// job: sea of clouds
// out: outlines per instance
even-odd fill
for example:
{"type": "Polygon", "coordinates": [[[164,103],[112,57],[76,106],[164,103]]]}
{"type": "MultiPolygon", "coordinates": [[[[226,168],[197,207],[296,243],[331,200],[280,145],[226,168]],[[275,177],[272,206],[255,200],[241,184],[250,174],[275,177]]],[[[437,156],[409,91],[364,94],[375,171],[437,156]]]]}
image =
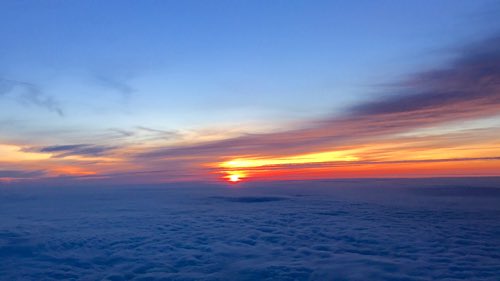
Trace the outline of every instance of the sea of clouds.
{"type": "Polygon", "coordinates": [[[493,178],[486,180],[376,180],[261,183],[220,186],[197,184],[150,186],[95,187],[36,187],[0,186],[0,280],[493,280],[500,280],[500,180],[493,178]]]}

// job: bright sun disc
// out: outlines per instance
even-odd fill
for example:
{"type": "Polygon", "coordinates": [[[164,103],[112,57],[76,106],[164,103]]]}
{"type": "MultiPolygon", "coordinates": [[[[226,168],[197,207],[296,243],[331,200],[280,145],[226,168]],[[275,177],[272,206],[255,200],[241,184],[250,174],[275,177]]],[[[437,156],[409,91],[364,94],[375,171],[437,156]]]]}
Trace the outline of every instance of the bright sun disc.
{"type": "Polygon", "coordinates": [[[245,178],[246,180],[247,175],[245,172],[241,171],[224,171],[225,175],[223,177],[224,180],[230,183],[237,183],[243,181],[245,178]]]}
{"type": "Polygon", "coordinates": [[[241,181],[241,179],[239,175],[230,175],[229,177],[229,181],[232,182],[237,182],[241,181]]]}

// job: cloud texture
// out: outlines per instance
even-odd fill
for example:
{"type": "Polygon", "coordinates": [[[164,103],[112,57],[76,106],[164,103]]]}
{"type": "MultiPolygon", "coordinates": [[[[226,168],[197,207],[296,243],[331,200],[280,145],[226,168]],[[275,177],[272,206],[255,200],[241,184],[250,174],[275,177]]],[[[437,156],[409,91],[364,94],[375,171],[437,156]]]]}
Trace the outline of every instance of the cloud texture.
{"type": "Polygon", "coordinates": [[[202,185],[147,187],[106,188],[89,186],[62,189],[42,188],[7,188],[0,191],[0,222],[0,276],[8,280],[57,280],[66,279],[99,280],[351,280],[395,281],[456,280],[496,281],[500,273],[498,257],[500,223],[498,219],[500,192],[493,180],[467,179],[458,181],[361,181],[270,183],[259,187],[234,189],[202,185]]]}

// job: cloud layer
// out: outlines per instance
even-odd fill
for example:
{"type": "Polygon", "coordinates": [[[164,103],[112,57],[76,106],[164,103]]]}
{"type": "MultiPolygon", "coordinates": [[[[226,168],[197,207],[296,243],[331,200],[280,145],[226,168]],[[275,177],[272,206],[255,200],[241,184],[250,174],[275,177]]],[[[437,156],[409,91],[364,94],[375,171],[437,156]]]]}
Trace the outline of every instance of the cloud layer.
{"type": "Polygon", "coordinates": [[[435,181],[412,180],[305,182],[269,183],[260,187],[232,189],[204,185],[148,187],[106,188],[87,186],[83,188],[5,188],[0,195],[0,258],[0,276],[7,280],[53,280],[70,279],[93,280],[342,280],[405,280],[412,281],[435,280],[459,280],[496,281],[500,273],[498,258],[500,223],[498,219],[500,191],[493,180],[468,179],[457,181],[435,181]]]}

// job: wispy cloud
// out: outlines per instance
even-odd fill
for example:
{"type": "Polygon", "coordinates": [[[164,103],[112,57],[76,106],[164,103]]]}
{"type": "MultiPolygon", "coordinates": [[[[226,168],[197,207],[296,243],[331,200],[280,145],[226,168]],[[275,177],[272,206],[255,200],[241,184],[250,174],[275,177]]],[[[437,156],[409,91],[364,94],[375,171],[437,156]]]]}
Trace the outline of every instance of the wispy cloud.
{"type": "Polygon", "coordinates": [[[104,76],[99,75],[95,76],[95,81],[100,85],[103,87],[111,89],[121,94],[124,98],[128,99],[133,93],[137,91],[136,89],[131,86],[123,80],[115,79],[117,78],[112,78],[105,76],[104,76]]]}
{"type": "Polygon", "coordinates": [[[138,126],[137,129],[141,131],[146,132],[151,134],[156,135],[157,138],[168,139],[177,138],[180,136],[179,132],[171,130],[166,130],[156,129],[144,126],[138,126]]]}
{"type": "Polygon", "coordinates": [[[53,153],[55,156],[52,157],[82,156],[102,156],[107,154],[111,151],[117,148],[116,146],[108,146],[89,144],[77,144],[73,145],[59,145],[40,147],[34,148],[30,148],[27,150],[48,153],[53,153]]]}
{"type": "Polygon", "coordinates": [[[413,115],[406,117],[419,117],[419,121],[424,117],[433,117],[428,121],[433,122],[447,120],[449,116],[470,118],[476,115],[487,115],[497,112],[500,101],[500,36],[496,36],[480,43],[461,50],[457,57],[450,65],[440,68],[417,74],[398,84],[390,91],[394,93],[389,99],[363,104],[353,109],[354,114],[374,116],[403,113],[413,115]]]}
{"type": "Polygon", "coordinates": [[[121,137],[130,137],[135,135],[135,132],[130,130],[119,129],[115,128],[112,128],[108,130],[115,133],[116,133],[121,137]]]}
{"type": "Polygon", "coordinates": [[[31,83],[13,80],[2,78],[0,78],[0,97],[9,97],[24,105],[33,105],[44,108],[48,110],[56,113],[60,116],[63,116],[64,114],[62,109],[57,101],[51,97],[43,93],[43,91],[36,85],[31,83]]]}

